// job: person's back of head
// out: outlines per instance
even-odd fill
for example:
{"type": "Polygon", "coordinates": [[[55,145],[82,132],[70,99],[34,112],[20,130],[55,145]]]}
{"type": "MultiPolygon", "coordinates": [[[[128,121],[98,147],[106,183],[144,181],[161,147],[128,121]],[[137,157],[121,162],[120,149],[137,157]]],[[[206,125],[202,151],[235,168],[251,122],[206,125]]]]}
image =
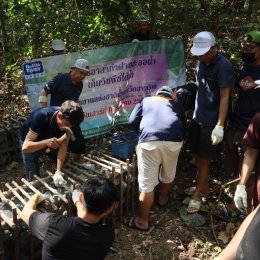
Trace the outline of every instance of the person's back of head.
{"type": "Polygon", "coordinates": [[[68,101],[63,102],[61,106],[60,112],[62,113],[62,118],[66,119],[68,122],[74,126],[78,126],[84,119],[84,113],[82,108],[77,102],[70,100],[66,100],[68,101]]]}
{"type": "Polygon", "coordinates": [[[86,208],[88,213],[96,215],[100,215],[105,212],[110,208],[111,208],[117,199],[117,190],[114,184],[108,179],[103,177],[96,176],[90,179],[89,179],[85,182],[84,187],[83,193],[84,201],[83,203],[86,208]]]}

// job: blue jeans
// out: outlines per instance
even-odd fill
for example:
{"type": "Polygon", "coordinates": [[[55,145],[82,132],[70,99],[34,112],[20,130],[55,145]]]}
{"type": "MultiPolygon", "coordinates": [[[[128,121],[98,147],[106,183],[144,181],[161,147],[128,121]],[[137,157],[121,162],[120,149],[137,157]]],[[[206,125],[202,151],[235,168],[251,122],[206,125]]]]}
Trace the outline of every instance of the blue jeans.
{"type": "MultiPolygon", "coordinates": [[[[40,171],[39,161],[39,157],[43,155],[45,152],[45,148],[42,149],[38,151],[30,153],[24,153],[22,150],[23,141],[21,140],[19,140],[19,144],[21,149],[21,154],[23,162],[24,168],[24,174],[27,179],[28,179],[34,175],[39,175],[40,171]]],[[[52,161],[58,160],[57,159],[57,150],[53,151],[51,151],[48,155],[52,161]]]]}

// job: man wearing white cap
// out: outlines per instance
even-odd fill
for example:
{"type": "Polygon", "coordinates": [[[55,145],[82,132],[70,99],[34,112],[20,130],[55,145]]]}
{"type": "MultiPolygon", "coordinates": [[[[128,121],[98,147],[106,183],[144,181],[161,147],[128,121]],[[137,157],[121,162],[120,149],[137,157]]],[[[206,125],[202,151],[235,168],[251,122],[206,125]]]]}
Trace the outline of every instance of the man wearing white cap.
{"type": "MultiPolygon", "coordinates": [[[[68,100],[72,100],[76,102],[79,102],[79,97],[82,91],[83,87],[83,81],[89,73],[89,65],[87,60],[83,59],[78,59],[72,67],[69,73],[65,73],[59,74],[49,81],[40,92],[39,97],[39,101],[40,107],[47,107],[47,97],[50,93],[50,106],[60,106],[64,101],[68,100]]],[[[69,149],[72,153],[77,155],[80,154],[84,154],[85,152],[84,138],[81,131],[80,127],[72,129],[76,139],[75,141],[69,143],[69,149]]]]}
{"type": "Polygon", "coordinates": [[[196,213],[199,209],[201,204],[202,194],[209,193],[209,184],[208,182],[210,166],[211,161],[219,158],[221,151],[221,145],[224,134],[224,126],[229,108],[230,93],[233,85],[233,69],[229,60],[228,60],[218,52],[214,35],[208,31],[204,31],[199,33],[194,37],[191,52],[193,55],[198,56],[198,61],[195,70],[195,75],[197,88],[197,92],[195,104],[195,108],[189,131],[187,142],[187,145],[189,149],[195,156],[198,171],[197,174],[197,180],[195,193],[194,193],[187,209],[188,213],[196,213]]]}
{"type": "Polygon", "coordinates": [[[65,54],[65,44],[62,40],[58,39],[54,39],[56,40],[53,40],[51,47],[52,51],[52,55],[54,56],[56,55],[60,55],[65,54]]]}

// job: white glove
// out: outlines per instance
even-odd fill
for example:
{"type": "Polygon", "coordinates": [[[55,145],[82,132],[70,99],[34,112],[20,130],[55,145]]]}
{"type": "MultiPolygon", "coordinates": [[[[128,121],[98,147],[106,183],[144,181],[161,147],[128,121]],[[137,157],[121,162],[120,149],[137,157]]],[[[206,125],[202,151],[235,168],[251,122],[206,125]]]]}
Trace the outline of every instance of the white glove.
{"type": "Polygon", "coordinates": [[[234,201],[236,206],[239,210],[243,212],[247,212],[247,197],[246,186],[244,185],[240,185],[238,184],[235,192],[234,201]]]}
{"type": "Polygon", "coordinates": [[[216,125],[212,132],[211,136],[212,144],[215,145],[219,144],[223,139],[224,133],[224,128],[222,126],[216,125]]]}
{"type": "Polygon", "coordinates": [[[66,184],[66,182],[63,177],[62,175],[64,174],[60,171],[58,169],[53,176],[53,180],[56,187],[60,187],[66,184]]]}
{"type": "Polygon", "coordinates": [[[75,205],[78,200],[79,202],[79,198],[81,193],[79,190],[75,189],[74,191],[73,189],[72,196],[72,200],[75,205]]]}

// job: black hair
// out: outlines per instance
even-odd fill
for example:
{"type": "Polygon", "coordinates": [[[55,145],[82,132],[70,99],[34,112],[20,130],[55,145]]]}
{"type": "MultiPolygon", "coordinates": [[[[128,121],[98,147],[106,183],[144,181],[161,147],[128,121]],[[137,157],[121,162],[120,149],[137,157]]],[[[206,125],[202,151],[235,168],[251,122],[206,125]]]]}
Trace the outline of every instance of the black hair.
{"type": "Polygon", "coordinates": [[[60,110],[62,114],[62,118],[66,119],[71,124],[74,126],[78,126],[84,119],[84,113],[82,108],[79,104],[72,100],[68,100],[64,102],[63,102],[61,106],[61,110],[60,110]]]}
{"type": "Polygon", "coordinates": [[[84,204],[88,212],[95,215],[99,215],[103,213],[113,205],[113,204],[117,199],[117,194],[118,196],[117,190],[114,184],[108,179],[104,177],[96,176],[94,176],[94,177],[87,180],[84,185],[83,195],[84,197],[84,204]]]}

